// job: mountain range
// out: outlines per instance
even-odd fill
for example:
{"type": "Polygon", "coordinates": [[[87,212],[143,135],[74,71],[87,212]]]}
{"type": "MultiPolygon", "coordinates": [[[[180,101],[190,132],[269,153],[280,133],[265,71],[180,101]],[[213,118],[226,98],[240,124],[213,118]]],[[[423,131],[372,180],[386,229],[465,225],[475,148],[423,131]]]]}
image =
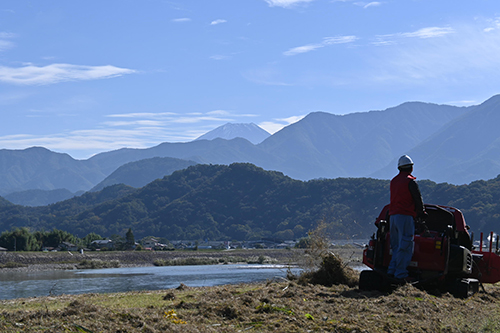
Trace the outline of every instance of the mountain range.
{"type": "MultiPolygon", "coordinates": [[[[5,196],[17,192],[36,189],[41,190],[66,189],[73,193],[98,189],[119,182],[140,187],[152,179],[139,180],[147,172],[133,162],[160,157],[176,159],[168,161],[154,160],[145,163],[150,169],[165,170],[153,176],[159,178],[177,168],[183,168],[178,159],[201,164],[219,164],[228,165],[235,162],[248,162],[265,169],[279,171],[292,178],[302,180],[321,178],[354,177],[367,177],[390,179],[396,172],[396,160],[403,154],[409,154],[415,162],[415,176],[421,179],[458,184],[464,184],[480,179],[491,179],[500,174],[500,133],[496,127],[500,122],[500,95],[496,95],[479,105],[464,107],[417,102],[408,102],[386,110],[337,115],[324,112],[313,112],[297,122],[286,127],[257,144],[253,144],[242,134],[233,133],[234,138],[229,140],[218,137],[208,140],[201,137],[194,141],[182,143],[163,143],[147,149],[137,149],[125,148],[98,154],[86,160],[76,160],[67,154],[55,153],[41,147],[34,147],[23,150],[0,150],[0,195],[5,196]],[[119,172],[126,176],[106,178],[123,166],[119,172]],[[161,163],[162,167],[152,167],[156,163],[161,163]]],[[[210,135],[217,136],[215,130],[210,135]]]]}
{"type": "MultiPolygon", "coordinates": [[[[337,239],[368,238],[376,231],[374,222],[380,211],[389,201],[389,181],[370,178],[351,178],[319,179],[307,181],[294,180],[280,172],[264,170],[248,163],[234,163],[228,166],[218,165],[198,164],[175,172],[138,189],[122,184],[107,186],[102,191],[87,192],[79,196],[50,205],[38,207],[25,207],[9,203],[0,198],[0,230],[5,231],[25,227],[32,231],[59,229],[81,237],[94,233],[107,237],[114,235],[124,235],[130,227],[137,239],[149,236],[165,237],[170,240],[188,239],[193,240],[257,240],[262,238],[295,239],[306,236],[308,231],[313,230],[319,221],[324,221],[328,228],[328,234],[337,239]]],[[[466,218],[467,224],[479,239],[479,232],[497,231],[500,214],[500,176],[487,181],[475,181],[468,185],[459,186],[423,180],[419,184],[424,200],[428,203],[436,203],[459,208],[466,218]]]]}

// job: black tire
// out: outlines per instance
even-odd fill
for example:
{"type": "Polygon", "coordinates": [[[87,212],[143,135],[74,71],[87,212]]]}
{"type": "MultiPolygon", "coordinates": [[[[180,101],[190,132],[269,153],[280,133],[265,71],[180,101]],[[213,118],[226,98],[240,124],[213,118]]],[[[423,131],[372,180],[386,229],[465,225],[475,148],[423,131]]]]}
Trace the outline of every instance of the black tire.
{"type": "Polygon", "coordinates": [[[460,280],[458,278],[455,285],[454,295],[455,297],[460,298],[467,298],[473,295],[478,292],[479,286],[479,282],[475,279],[464,279],[460,280]]]}
{"type": "Polygon", "coordinates": [[[359,284],[359,289],[362,290],[368,291],[375,290],[380,290],[380,291],[384,290],[385,286],[384,280],[382,276],[378,273],[372,270],[365,270],[360,273],[359,284]]]}

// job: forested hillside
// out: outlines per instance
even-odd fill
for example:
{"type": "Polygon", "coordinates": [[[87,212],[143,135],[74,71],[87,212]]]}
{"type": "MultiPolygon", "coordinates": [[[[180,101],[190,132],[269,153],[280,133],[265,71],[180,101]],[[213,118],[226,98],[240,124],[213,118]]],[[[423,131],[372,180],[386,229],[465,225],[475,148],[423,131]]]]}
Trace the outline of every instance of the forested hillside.
{"type": "MultiPolygon", "coordinates": [[[[197,165],[181,170],[138,189],[123,185],[115,185],[98,192],[89,193],[49,206],[32,208],[6,204],[0,205],[0,231],[26,226],[33,230],[50,230],[55,227],[81,237],[93,232],[105,236],[116,234],[124,235],[130,227],[138,238],[153,235],[170,239],[248,240],[269,237],[291,239],[303,237],[322,219],[329,225],[332,235],[337,238],[369,237],[375,230],[373,223],[379,212],[389,199],[389,181],[366,178],[345,178],[312,180],[305,182],[292,179],[279,172],[266,171],[251,164],[238,163],[229,165],[197,165]]],[[[500,177],[491,180],[474,182],[469,185],[457,186],[426,181],[419,182],[425,202],[453,206],[462,210],[473,231],[495,231],[500,221],[500,177]]]]}

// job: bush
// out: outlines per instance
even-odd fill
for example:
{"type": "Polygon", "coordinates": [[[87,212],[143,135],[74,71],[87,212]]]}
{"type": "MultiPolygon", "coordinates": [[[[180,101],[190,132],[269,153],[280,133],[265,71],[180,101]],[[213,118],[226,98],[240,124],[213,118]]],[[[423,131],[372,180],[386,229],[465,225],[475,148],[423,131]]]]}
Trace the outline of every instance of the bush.
{"type": "Polygon", "coordinates": [[[90,259],[84,259],[76,266],[80,269],[91,269],[112,268],[119,268],[121,263],[117,260],[105,261],[98,259],[88,260],[90,259]]]}

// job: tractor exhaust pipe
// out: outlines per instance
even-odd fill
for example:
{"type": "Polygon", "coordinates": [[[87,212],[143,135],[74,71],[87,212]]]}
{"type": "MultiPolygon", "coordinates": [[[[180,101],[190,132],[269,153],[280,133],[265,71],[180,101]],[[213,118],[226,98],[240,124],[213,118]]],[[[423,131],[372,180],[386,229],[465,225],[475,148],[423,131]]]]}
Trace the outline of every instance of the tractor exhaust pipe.
{"type": "Polygon", "coordinates": [[[483,252],[483,232],[480,233],[480,238],[479,251],[482,252],[483,252]]]}

